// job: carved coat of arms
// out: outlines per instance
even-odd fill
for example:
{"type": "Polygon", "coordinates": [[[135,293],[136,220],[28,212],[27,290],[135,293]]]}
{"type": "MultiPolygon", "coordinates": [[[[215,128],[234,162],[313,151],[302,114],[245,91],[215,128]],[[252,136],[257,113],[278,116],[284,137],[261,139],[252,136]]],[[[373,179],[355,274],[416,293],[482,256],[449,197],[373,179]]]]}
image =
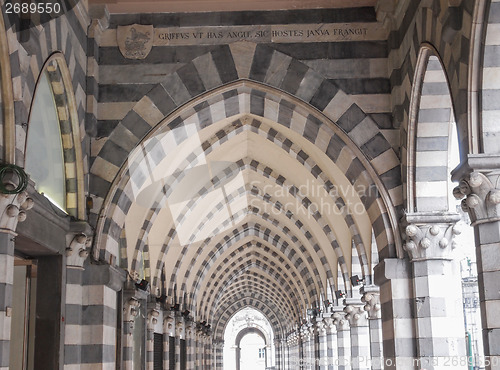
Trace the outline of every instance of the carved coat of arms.
{"type": "Polygon", "coordinates": [[[152,25],[142,25],[135,24],[127,26],[118,26],[117,31],[117,41],[120,51],[125,58],[132,59],[145,59],[150,52],[153,45],[153,41],[154,29],[152,25]]]}

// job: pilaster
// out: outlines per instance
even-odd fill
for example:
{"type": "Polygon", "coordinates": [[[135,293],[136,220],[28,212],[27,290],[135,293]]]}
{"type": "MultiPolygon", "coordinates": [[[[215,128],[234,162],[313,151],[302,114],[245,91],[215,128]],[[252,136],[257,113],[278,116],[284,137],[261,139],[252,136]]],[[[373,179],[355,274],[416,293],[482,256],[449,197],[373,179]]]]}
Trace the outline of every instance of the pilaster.
{"type": "MultiPolygon", "coordinates": [[[[405,241],[404,248],[408,253],[412,264],[413,282],[415,297],[415,322],[417,345],[417,357],[421,366],[426,367],[436,363],[444,363],[451,358],[461,358],[467,355],[463,336],[465,332],[462,309],[461,280],[457,277],[453,269],[453,252],[455,248],[454,237],[461,233],[456,224],[460,218],[459,214],[449,213],[437,214],[417,213],[404,215],[403,224],[405,231],[405,241]]],[[[456,369],[466,369],[465,365],[456,364],[456,369]]]]}
{"type": "Polygon", "coordinates": [[[475,230],[475,236],[480,303],[483,329],[483,337],[484,351],[487,362],[486,369],[500,369],[500,321],[498,313],[500,309],[500,252],[500,155],[478,154],[480,155],[469,155],[466,160],[456,169],[452,173],[452,179],[459,182],[459,186],[454,189],[454,194],[457,199],[462,199],[462,209],[468,213],[475,230]]]}
{"type": "Polygon", "coordinates": [[[332,308],[334,321],[333,323],[336,327],[337,334],[338,354],[338,370],[351,370],[351,341],[349,320],[346,317],[347,314],[344,311],[344,306],[335,306],[332,308]]]}
{"type": "Polygon", "coordinates": [[[367,370],[371,368],[370,359],[370,349],[369,336],[368,315],[364,308],[363,302],[359,299],[355,298],[347,298],[345,301],[346,306],[344,309],[345,314],[345,319],[349,321],[351,340],[351,366],[353,370],[367,370]]]}
{"type": "Polygon", "coordinates": [[[382,327],[381,313],[380,294],[380,288],[374,285],[370,285],[361,287],[362,299],[361,299],[365,304],[364,309],[368,315],[370,342],[370,348],[371,366],[372,370],[379,370],[383,369],[383,350],[382,327]]]}

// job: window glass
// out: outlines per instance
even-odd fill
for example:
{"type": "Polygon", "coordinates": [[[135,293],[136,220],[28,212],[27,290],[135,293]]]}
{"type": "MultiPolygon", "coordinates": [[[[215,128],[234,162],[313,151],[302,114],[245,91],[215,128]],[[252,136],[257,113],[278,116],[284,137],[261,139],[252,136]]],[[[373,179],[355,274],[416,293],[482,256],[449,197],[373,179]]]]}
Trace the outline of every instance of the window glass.
{"type": "Polygon", "coordinates": [[[54,97],[49,79],[46,72],[43,72],[39,80],[31,110],[28,128],[26,152],[25,169],[35,183],[35,187],[38,192],[42,193],[53,203],[64,211],[66,207],[65,176],[62,142],[59,122],[54,97]]]}

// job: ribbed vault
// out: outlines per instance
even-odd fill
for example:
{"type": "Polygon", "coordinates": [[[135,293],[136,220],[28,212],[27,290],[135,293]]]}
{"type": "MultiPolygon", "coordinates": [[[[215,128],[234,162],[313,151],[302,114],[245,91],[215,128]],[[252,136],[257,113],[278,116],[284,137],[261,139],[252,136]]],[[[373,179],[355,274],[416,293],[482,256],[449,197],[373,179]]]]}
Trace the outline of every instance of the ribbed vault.
{"type": "Polygon", "coordinates": [[[203,97],[203,109],[211,109],[211,115],[222,119],[205,121],[198,105],[189,105],[172,117],[168,117],[135,148],[115,181],[117,190],[106,213],[110,220],[104,241],[108,250],[119,247],[121,261],[131,274],[151,281],[153,294],[167,296],[169,302],[176,296],[198,319],[211,322],[216,335],[221,338],[228,320],[239,310],[249,306],[260,310],[270,321],[276,334],[283,335],[301,321],[309,307],[317,307],[339,287],[351,294],[350,276],[353,245],[359,257],[364,277],[371,281],[372,234],[376,236],[378,249],[394,254],[394,239],[391,226],[392,203],[382,183],[366,158],[345,133],[313,108],[299,104],[285,93],[243,80],[238,86],[227,87],[203,97]],[[289,124],[278,123],[279,112],[292,99],[289,124]],[[265,109],[262,115],[252,114],[256,96],[262,99],[265,109]],[[228,94],[239,109],[228,115],[228,94]]]}

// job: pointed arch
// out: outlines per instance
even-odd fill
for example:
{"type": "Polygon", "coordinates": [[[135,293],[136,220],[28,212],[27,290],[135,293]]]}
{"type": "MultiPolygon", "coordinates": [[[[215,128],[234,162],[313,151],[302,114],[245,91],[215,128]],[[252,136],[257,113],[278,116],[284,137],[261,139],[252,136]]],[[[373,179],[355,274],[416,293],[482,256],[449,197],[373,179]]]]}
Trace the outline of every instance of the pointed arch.
{"type": "MultiPolygon", "coordinates": [[[[37,87],[42,78],[47,78],[50,86],[54,101],[62,145],[62,159],[64,168],[65,196],[65,211],[76,219],[84,220],[85,218],[84,174],[80,131],[75,96],[73,90],[71,77],[64,57],[62,53],[55,53],[47,59],[42,68],[38,78],[37,87]]],[[[24,153],[26,159],[26,153],[29,149],[28,144],[30,126],[28,123],[28,131],[24,153]]],[[[32,110],[36,99],[36,89],[32,104],[32,110]]]]}
{"type": "Polygon", "coordinates": [[[411,100],[408,133],[407,169],[406,188],[408,212],[426,212],[449,211],[450,207],[449,196],[453,191],[449,187],[450,170],[450,154],[455,136],[452,131],[456,133],[455,116],[447,77],[437,50],[431,44],[423,44],[420,50],[415,74],[411,100]]]}

